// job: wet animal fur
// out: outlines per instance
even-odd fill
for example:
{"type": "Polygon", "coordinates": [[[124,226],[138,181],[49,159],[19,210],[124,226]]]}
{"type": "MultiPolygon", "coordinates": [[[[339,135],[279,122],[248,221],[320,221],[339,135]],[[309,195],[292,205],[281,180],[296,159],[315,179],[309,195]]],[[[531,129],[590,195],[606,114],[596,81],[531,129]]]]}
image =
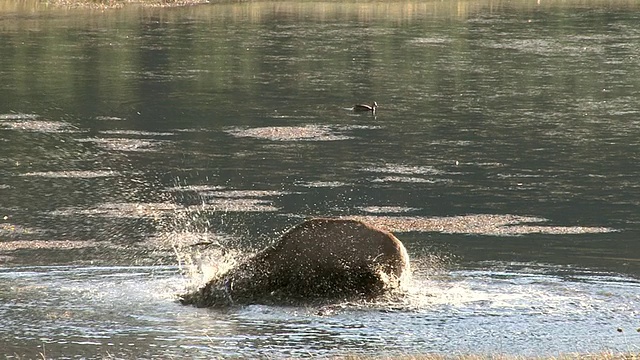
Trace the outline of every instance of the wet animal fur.
{"type": "Polygon", "coordinates": [[[184,304],[190,304],[201,307],[266,302],[273,302],[362,297],[375,297],[399,285],[401,280],[410,273],[409,257],[402,243],[392,234],[360,221],[345,219],[316,218],[304,221],[290,229],[273,245],[265,249],[225,274],[209,281],[205,286],[190,294],[184,295],[181,300],[184,304]]]}

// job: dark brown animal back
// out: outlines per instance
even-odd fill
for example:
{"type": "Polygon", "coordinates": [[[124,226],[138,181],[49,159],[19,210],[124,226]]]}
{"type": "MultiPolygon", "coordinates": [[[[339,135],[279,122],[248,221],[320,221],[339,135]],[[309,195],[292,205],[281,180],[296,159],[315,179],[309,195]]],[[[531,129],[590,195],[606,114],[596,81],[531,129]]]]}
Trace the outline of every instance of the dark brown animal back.
{"type": "Polygon", "coordinates": [[[296,269],[302,273],[320,268],[325,269],[338,269],[378,267],[386,273],[399,278],[409,269],[409,260],[406,250],[401,242],[391,233],[371,226],[360,221],[348,219],[331,219],[319,218],[306,221],[287,231],[275,246],[276,261],[286,261],[285,266],[296,269]]]}

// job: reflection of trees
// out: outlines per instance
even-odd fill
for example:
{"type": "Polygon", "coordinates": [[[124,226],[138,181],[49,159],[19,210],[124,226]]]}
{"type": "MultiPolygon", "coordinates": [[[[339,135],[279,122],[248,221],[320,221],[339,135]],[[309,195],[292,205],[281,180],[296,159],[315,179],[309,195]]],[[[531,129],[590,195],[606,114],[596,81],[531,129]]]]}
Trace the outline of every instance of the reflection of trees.
{"type": "MultiPolygon", "coordinates": [[[[0,2],[0,12],[36,10],[53,21],[24,15],[2,21],[1,63],[4,70],[2,94],[9,104],[29,102],[37,106],[81,109],[88,114],[111,112],[138,113],[144,107],[146,112],[135,118],[147,123],[152,116],[155,123],[178,116],[182,113],[204,107],[212,114],[246,108],[263,108],[264,103],[276,109],[293,97],[315,107],[319,94],[340,104],[346,95],[366,101],[383,91],[412,97],[421,96],[427,86],[445,90],[442,94],[457,94],[482,90],[474,87],[484,75],[494,77],[492,87],[502,87],[499,73],[491,74],[495,50],[514,50],[503,61],[517,61],[518,56],[541,56],[540,49],[556,52],[579,50],[579,38],[569,50],[561,32],[571,28],[571,17],[537,27],[552,39],[529,44],[511,38],[476,49],[469,48],[471,42],[493,27],[481,21],[465,22],[470,16],[491,21],[486,15],[498,11],[540,16],[540,10],[549,10],[548,17],[567,8],[566,1],[544,1],[538,6],[529,1],[477,1],[390,2],[259,2],[209,5],[176,9],[132,8],[99,14],[91,11],[42,9],[42,2],[0,2]],[[389,78],[405,80],[406,89],[388,89],[389,78]],[[476,75],[463,73],[471,64],[476,68],[476,75]],[[100,104],[101,99],[108,99],[108,105],[100,104]]],[[[548,78],[543,81],[577,85],[573,76],[548,78]]],[[[519,32],[526,23],[516,21],[502,29],[505,33],[519,32]]],[[[618,1],[620,8],[639,6],[635,1],[618,1]]],[[[552,65],[559,68],[568,66],[561,55],[552,65]]],[[[540,81],[540,77],[527,78],[526,74],[520,78],[523,83],[540,81]]],[[[449,108],[455,106],[444,97],[438,102],[449,108]]],[[[593,29],[607,25],[594,19],[593,29]]]]}

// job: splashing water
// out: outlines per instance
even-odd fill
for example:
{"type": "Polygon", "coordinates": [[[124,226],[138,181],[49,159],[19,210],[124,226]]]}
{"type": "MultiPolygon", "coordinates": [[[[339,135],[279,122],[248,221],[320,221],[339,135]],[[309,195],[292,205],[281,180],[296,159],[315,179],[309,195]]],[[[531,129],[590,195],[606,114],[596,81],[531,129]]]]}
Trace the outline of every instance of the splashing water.
{"type": "Polygon", "coordinates": [[[204,209],[204,204],[201,208],[193,207],[191,211],[177,211],[168,219],[159,224],[160,230],[155,242],[157,246],[172,249],[180,272],[185,279],[185,291],[193,290],[203,286],[209,281],[226,273],[248,255],[231,246],[237,239],[227,234],[211,231],[211,222],[207,217],[211,215],[204,209]]]}

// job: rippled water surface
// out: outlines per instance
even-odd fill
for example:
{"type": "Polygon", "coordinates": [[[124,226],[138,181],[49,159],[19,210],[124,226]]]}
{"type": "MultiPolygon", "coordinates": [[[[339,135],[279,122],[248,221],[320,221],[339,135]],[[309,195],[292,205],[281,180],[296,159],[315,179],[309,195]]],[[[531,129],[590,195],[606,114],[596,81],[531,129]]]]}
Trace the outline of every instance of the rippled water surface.
{"type": "Polygon", "coordinates": [[[100,267],[48,266],[5,269],[0,274],[4,306],[0,312],[3,319],[1,346],[15,353],[87,356],[111,354],[129,358],[187,356],[201,358],[233,356],[250,357],[278,357],[351,354],[403,354],[420,352],[467,353],[515,353],[533,355],[577,351],[596,351],[634,348],[636,319],[640,314],[636,304],[640,301],[640,282],[620,275],[553,267],[545,264],[489,263],[486,269],[453,269],[430,277],[418,276],[404,297],[376,303],[347,303],[323,306],[279,307],[256,305],[225,310],[196,309],[177,305],[171,296],[185,283],[175,267],[100,267]],[[25,348],[25,344],[34,344],[32,349],[25,348]]]}
{"type": "Polygon", "coordinates": [[[640,8],[634,2],[560,1],[527,2],[478,0],[441,2],[257,2],[166,8],[131,7],[117,10],[56,9],[37,3],[0,1],[0,325],[0,353],[6,358],[302,357],[352,354],[385,355],[413,353],[547,355],[572,352],[640,352],[640,126],[638,100],[640,81],[640,8]],[[216,310],[180,306],[175,296],[273,240],[288,227],[309,216],[357,217],[393,231],[405,244],[413,260],[414,276],[405,293],[372,303],[353,302],[291,306],[257,305],[216,310]],[[375,101],[380,105],[377,114],[352,112],[353,103],[375,101]],[[218,244],[214,249],[194,245],[205,242],[218,244]]]}

